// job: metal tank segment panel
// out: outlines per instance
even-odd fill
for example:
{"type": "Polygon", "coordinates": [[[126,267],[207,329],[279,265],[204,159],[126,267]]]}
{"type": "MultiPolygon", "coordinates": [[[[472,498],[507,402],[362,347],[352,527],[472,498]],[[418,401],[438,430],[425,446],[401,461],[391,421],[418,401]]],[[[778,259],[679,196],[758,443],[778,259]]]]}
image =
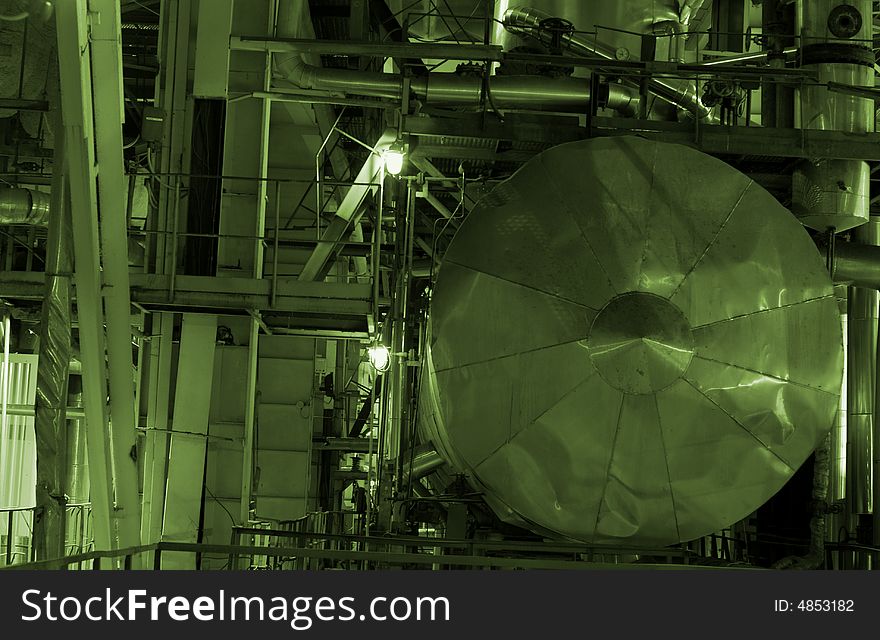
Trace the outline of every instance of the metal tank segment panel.
{"type": "Polygon", "coordinates": [[[769,194],[731,166],[692,149],[628,136],[567,143],[538,155],[481,201],[459,230],[440,267],[432,299],[428,369],[421,400],[422,427],[444,457],[473,482],[500,517],[543,534],[595,543],[670,544],[708,534],[750,514],[782,487],[830,429],[838,406],[842,373],[842,339],[837,305],[823,260],[800,223],[769,194]]]}

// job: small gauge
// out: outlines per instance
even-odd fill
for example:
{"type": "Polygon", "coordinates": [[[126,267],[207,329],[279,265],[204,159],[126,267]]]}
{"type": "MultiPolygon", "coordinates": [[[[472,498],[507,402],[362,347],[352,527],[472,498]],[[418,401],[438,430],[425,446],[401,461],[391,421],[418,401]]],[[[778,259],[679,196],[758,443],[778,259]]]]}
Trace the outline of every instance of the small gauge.
{"type": "Polygon", "coordinates": [[[630,52],[627,48],[623,47],[618,47],[615,52],[615,58],[619,61],[626,61],[630,59],[630,52]]]}

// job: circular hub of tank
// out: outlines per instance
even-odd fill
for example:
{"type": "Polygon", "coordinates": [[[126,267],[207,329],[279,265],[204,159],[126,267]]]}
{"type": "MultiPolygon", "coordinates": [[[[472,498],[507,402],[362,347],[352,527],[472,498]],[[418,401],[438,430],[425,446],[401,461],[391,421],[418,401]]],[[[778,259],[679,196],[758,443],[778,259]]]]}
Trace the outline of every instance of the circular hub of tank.
{"type": "Polygon", "coordinates": [[[680,378],[690,363],[693,355],[694,341],[688,321],[680,310],[668,300],[650,293],[632,292],[615,297],[602,309],[593,321],[586,344],[592,361],[599,373],[609,385],[626,393],[647,394],[662,390],[680,378]]]}

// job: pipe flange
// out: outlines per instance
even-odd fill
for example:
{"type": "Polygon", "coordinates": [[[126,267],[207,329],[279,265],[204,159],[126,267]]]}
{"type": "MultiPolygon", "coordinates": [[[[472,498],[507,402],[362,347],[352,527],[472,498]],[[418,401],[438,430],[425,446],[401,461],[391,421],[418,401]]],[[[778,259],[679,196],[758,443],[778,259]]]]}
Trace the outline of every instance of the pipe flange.
{"type": "Polygon", "coordinates": [[[848,39],[853,37],[861,30],[863,22],[862,16],[860,12],[855,6],[845,4],[836,6],[830,13],[827,22],[829,31],[837,38],[848,39]]]}

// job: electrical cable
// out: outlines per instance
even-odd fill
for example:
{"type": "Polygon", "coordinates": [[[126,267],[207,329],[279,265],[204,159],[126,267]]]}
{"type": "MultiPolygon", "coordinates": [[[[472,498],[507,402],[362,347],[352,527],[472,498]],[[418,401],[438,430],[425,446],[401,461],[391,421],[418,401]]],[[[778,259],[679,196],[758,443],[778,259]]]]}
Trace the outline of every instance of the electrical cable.
{"type": "Polygon", "coordinates": [[[25,11],[18,14],[10,15],[0,14],[0,20],[10,22],[15,22],[25,20],[30,17],[30,12],[25,11]]]}
{"type": "Polygon", "coordinates": [[[226,513],[230,519],[233,526],[238,526],[230,511],[226,507],[213,493],[205,484],[205,490],[217,503],[226,513]]]}

